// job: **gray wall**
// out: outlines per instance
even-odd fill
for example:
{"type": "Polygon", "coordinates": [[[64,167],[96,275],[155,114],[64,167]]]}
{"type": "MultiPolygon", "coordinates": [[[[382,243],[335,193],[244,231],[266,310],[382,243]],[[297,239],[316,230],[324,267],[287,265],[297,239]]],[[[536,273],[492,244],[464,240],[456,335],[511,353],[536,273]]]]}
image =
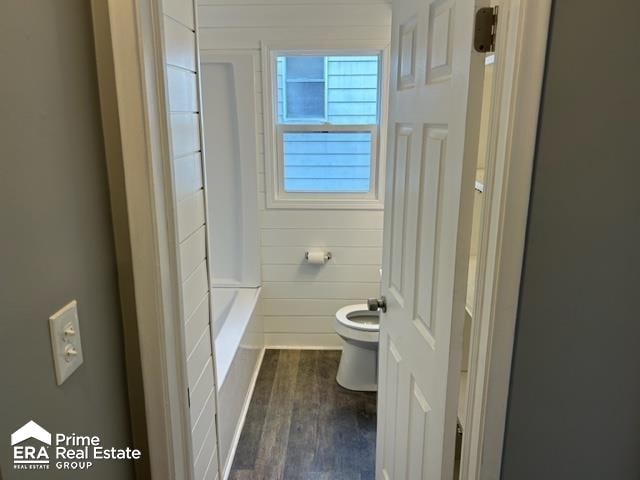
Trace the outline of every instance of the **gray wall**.
{"type": "Polygon", "coordinates": [[[640,55],[640,4],[637,0],[602,2],[579,0],[557,0],[554,6],[531,203],[503,463],[503,480],[588,480],[593,479],[638,480],[640,476],[640,55]]]}
{"type": "Polygon", "coordinates": [[[122,462],[102,462],[89,473],[35,472],[31,475],[14,473],[10,462],[9,434],[31,418],[49,430],[100,435],[105,445],[126,446],[131,443],[123,354],[123,342],[98,95],[89,2],[85,0],[3,0],[0,22],[0,291],[0,462],[4,478],[66,478],[123,479],[133,478],[133,465],[122,462]],[[47,317],[75,297],[78,301],[85,362],[61,388],[55,385],[47,317]]]}

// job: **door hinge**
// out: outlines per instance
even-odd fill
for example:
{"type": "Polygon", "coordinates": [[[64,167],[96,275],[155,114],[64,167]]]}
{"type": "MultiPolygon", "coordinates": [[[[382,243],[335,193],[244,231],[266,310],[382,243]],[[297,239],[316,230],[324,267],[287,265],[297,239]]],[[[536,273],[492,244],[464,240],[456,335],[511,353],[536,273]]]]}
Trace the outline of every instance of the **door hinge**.
{"type": "Polygon", "coordinates": [[[477,52],[486,53],[495,51],[496,32],[498,19],[498,6],[494,7],[490,7],[480,8],[476,13],[475,21],[474,44],[474,48],[477,52]]]}
{"type": "Polygon", "coordinates": [[[187,393],[188,405],[189,409],[191,407],[190,396],[190,390],[191,389],[187,388],[187,393]]]}

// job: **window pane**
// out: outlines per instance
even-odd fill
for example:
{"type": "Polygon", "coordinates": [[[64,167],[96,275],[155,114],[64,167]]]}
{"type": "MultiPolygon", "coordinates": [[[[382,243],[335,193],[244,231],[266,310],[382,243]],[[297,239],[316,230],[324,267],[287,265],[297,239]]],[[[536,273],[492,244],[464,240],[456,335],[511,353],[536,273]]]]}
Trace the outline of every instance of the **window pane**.
{"type": "Polygon", "coordinates": [[[378,86],[379,80],[378,75],[379,65],[377,56],[328,56],[327,61],[327,119],[330,124],[339,125],[351,125],[378,124],[378,86]]]}
{"type": "Polygon", "coordinates": [[[371,153],[371,144],[372,140],[370,132],[284,132],[283,137],[284,163],[284,191],[289,192],[364,193],[370,191],[371,153]]]}
{"type": "Polygon", "coordinates": [[[287,79],[305,79],[320,80],[324,81],[324,57],[318,56],[289,56],[286,60],[287,79]]]}
{"type": "Polygon", "coordinates": [[[335,125],[372,125],[378,123],[379,69],[379,56],[347,56],[280,56],[276,60],[277,108],[277,121],[281,124],[320,121],[335,125]],[[325,78],[325,62],[326,64],[326,83],[325,78]]]}
{"type": "Polygon", "coordinates": [[[316,82],[307,83],[305,82],[287,82],[286,91],[286,116],[290,119],[320,119],[325,117],[324,110],[325,105],[324,94],[325,88],[324,83],[316,82]]]}

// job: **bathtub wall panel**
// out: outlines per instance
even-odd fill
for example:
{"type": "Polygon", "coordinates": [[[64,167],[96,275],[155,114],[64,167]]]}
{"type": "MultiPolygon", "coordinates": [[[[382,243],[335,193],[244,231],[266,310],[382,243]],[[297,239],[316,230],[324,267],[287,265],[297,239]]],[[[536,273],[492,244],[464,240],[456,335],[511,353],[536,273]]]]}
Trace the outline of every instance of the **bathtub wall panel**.
{"type": "Polygon", "coordinates": [[[177,210],[177,235],[183,311],[182,320],[185,324],[185,333],[192,433],[193,460],[195,479],[218,478],[217,436],[215,410],[215,383],[213,363],[213,351],[209,328],[209,286],[206,252],[206,222],[204,178],[202,161],[199,74],[197,66],[197,36],[194,0],[163,0],[162,5],[164,17],[163,30],[169,112],[168,119],[177,210]]]}
{"type": "MultiPolygon", "coordinates": [[[[341,343],[333,328],[333,317],[338,306],[363,302],[366,298],[379,295],[379,271],[382,254],[383,211],[313,210],[279,210],[265,208],[265,145],[263,108],[262,67],[258,61],[255,70],[255,82],[253,92],[256,113],[257,185],[261,234],[261,252],[265,339],[266,346],[339,347],[341,343]],[[304,253],[314,247],[333,252],[334,258],[326,266],[310,266],[304,262],[304,253]]],[[[322,41],[327,38],[390,42],[391,7],[387,0],[336,0],[328,4],[319,0],[266,0],[258,2],[246,0],[200,0],[198,9],[200,47],[202,55],[216,51],[244,52],[259,55],[261,42],[322,41]]]]}
{"type": "MultiPolygon", "coordinates": [[[[225,472],[230,469],[233,458],[234,450],[241,432],[245,413],[250,401],[254,383],[261,361],[264,343],[264,329],[261,302],[257,301],[252,309],[249,320],[224,380],[221,384],[218,392],[219,446],[221,471],[225,472]]],[[[251,301],[250,296],[241,294],[237,297],[239,302],[247,303],[251,301]]]]}
{"type": "Polygon", "coordinates": [[[210,230],[209,241],[211,256],[211,282],[213,287],[255,288],[260,285],[258,194],[256,188],[257,169],[255,160],[258,149],[256,145],[256,107],[253,97],[245,94],[255,90],[254,66],[258,61],[257,56],[224,52],[214,55],[203,55],[201,63],[202,101],[203,116],[205,120],[203,134],[205,145],[209,146],[206,157],[208,197],[207,207],[209,219],[213,226],[210,230]]]}

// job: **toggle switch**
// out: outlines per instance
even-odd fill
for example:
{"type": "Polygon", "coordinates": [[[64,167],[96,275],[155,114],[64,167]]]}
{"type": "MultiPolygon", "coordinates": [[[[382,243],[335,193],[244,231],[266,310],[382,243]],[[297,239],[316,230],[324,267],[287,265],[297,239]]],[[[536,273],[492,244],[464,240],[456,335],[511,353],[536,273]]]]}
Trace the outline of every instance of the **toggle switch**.
{"type": "Polygon", "coordinates": [[[76,332],[75,329],[71,323],[68,323],[63,332],[64,335],[67,339],[72,337],[75,336],[76,332]]]}
{"type": "Polygon", "coordinates": [[[49,317],[49,322],[55,371],[57,384],[60,385],[83,363],[83,358],[80,335],[79,322],[77,307],[77,302],[74,300],[49,317]]]}
{"type": "Polygon", "coordinates": [[[70,362],[78,355],[78,351],[70,344],[65,347],[65,360],[66,362],[70,362]]]}

